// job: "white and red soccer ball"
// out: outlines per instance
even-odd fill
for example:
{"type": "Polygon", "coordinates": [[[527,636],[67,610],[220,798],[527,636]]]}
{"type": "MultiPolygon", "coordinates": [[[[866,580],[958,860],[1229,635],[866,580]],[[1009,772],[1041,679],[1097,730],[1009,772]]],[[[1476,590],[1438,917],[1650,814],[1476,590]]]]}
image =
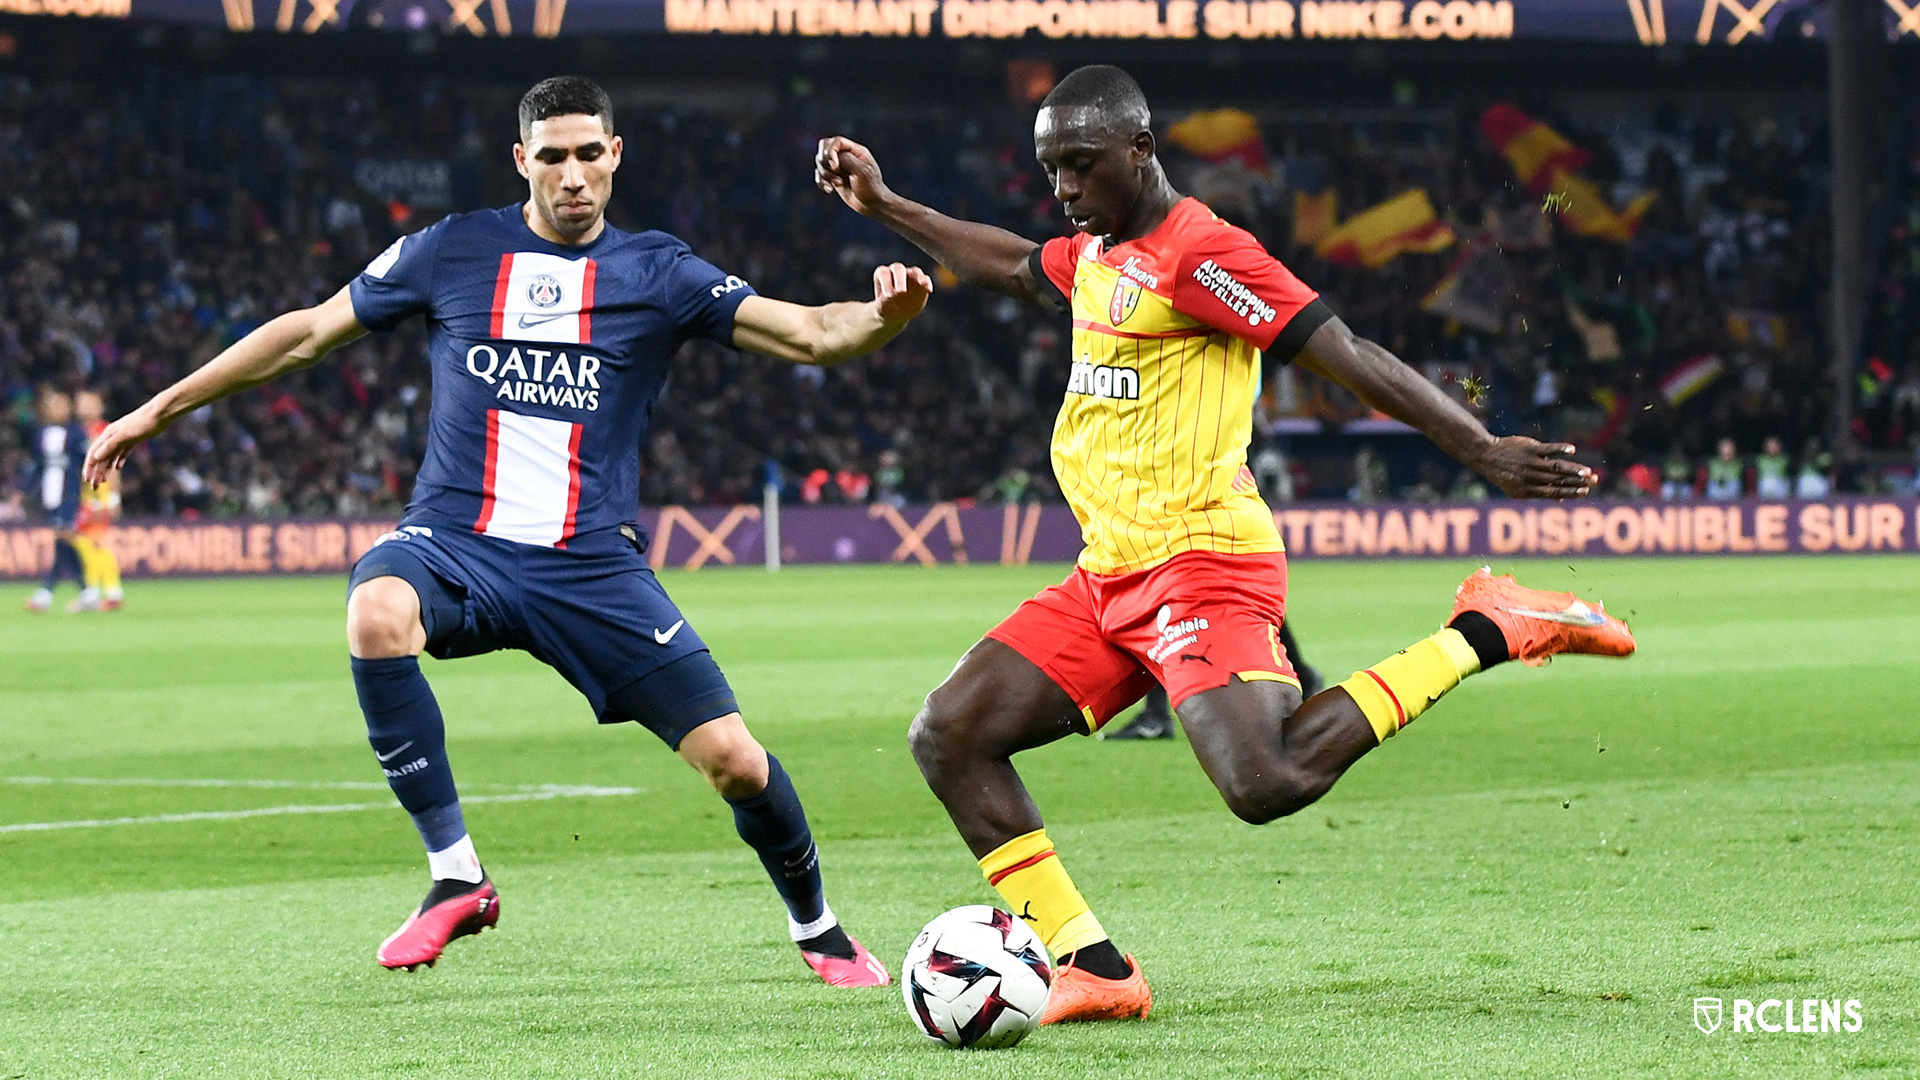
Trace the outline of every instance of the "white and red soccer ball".
{"type": "Polygon", "coordinates": [[[915,939],[905,956],[900,981],[908,1013],[926,1036],[954,1047],[996,1048],[1012,1046],[1037,1027],[1050,990],[1051,972],[1045,947],[1028,927],[1006,912],[983,904],[956,908],[932,920],[915,939]]]}

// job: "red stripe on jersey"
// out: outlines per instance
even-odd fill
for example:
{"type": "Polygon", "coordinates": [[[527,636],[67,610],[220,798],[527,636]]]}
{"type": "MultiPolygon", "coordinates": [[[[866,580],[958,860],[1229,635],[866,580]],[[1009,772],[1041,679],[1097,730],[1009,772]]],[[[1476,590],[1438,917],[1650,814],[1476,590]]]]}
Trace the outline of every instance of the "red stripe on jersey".
{"type": "MultiPolygon", "coordinates": [[[[488,410],[485,461],[483,479],[483,497],[480,511],[473,530],[481,534],[486,532],[494,512],[499,442],[499,410],[488,410]]],[[[495,322],[497,334],[501,316],[496,302],[495,322]]],[[[510,254],[503,263],[503,267],[510,265],[510,254]]]]}
{"type": "Polygon", "coordinates": [[[504,338],[506,298],[512,271],[514,255],[510,252],[502,255],[497,275],[495,292],[493,297],[490,336],[496,339],[504,338]]]}
{"type": "MultiPolygon", "coordinates": [[[[560,539],[554,544],[558,548],[565,548],[569,538],[575,534],[577,513],[581,486],[581,466],[580,449],[585,425],[572,424],[572,433],[569,445],[569,457],[568,466],[569,488],[566,515],[560,539]]],[[[589,261],[587,295],[591,296],[591,261],[589,261]]]]}
{"type": "Polygon", "coordinates": [[[580,344],[591,344],[591,311],[594,301],[596,269],[596,260],[589,258],[584,260],[583,280],[578,329],[578,340],[580,344]]]}
{"type": "Polygon", "coordinates": [[[1216,333],[1214,329],[1206,326],[1163,332],[1130,332],[1117,329],[1109,325],[1076,318],[1072,322],[1074,328],[1127,339],[1159,339],[1201,337],[1216,333]]]}

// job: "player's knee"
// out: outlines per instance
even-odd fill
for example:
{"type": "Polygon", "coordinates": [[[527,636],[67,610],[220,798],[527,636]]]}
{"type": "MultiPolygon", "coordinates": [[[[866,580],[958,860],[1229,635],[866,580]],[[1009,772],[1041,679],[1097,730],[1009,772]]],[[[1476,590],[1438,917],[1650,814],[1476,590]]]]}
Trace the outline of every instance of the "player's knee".
{"type": "Polygon", "coordinates": [[[1313,786],[1287,769],[1248,773],[1219,786],[1220,792],[1230,811],[1241,820],[1249,824],[1262,825],[1297,812],[1313,802],[1318,795],[1313,786]]]}
{"type": "Polygon", "coordinates": [[[425,632],[421,621],[419,600],[412,586],[402,578],[386,576],[369,579],[357,586],[349,597],[347,627],[350,651],[356,658],[371,659],[416,655],[425,647],[425,632]]]}
{"type": "Polygon", "coordinates": [[[963,695],[944,685],[929,694],[910,727],[908,738],[910,752],[926,780],[938,791],[943,777],[950,775],[966,752],[962,734],[966,727],[963,695]]]}
{"type": "Polygon", "coordinates": [[[681,744],[679,752],[719,794],[727,798],[744,798],[753,796],[766,788],[770,772],[766,751],[748,731],[737,713],[697,727],[681,744]]]}

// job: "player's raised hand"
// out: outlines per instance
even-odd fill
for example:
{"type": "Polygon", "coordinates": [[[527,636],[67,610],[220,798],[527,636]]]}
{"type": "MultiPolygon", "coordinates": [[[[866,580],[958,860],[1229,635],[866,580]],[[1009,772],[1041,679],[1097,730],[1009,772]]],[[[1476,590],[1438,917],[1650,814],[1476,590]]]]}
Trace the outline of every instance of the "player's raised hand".
{"type": "Polygon", "coordinates": [[[890,324],[905,323],[918,316],[925,307],[933,291],[933,282],[924,270],[897,262],[875,268],[874,274],[874,299],[883,321],[890,324]]]}
{"type": "Polygon", "coordinates": [[[877,211],[881,202],[891,193],[882,179],[880,169],[870,149],[841,135],[820,140],[816,156],[816,184],[824,191],[836,194],[851,208],[864,215],[871,216],[877,211]]]}
{"type": "Polygon", "coordinates": [[[1473,465],[1484,476],[1511,497],[1566,499],[1586,496],[1597,479],[1592,470],[1571,459],[1576,447],[1563,443],[1544,443],[1525,436],[1509,436],[1497,439],[1473,465]]]}
{"type": "Polygon", "coordinates": [[[90,444],[82,471],[85,481],[90,484],[104,483],[113,472],[121,468],[129,454],[136,445],[161,433],[166,428],[145,408],[141,408],[109,424],[90,444]]]}

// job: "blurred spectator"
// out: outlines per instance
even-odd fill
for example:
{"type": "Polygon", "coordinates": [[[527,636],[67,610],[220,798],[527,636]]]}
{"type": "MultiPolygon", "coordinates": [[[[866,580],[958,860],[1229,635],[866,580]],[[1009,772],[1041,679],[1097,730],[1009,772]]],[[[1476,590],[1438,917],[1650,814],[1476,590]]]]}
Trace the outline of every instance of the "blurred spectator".
{"type": "Polygon", "coordinates": [[[1388,471],[1386,465],[1379,459],[1370,445],[1363,445],[1356,453],[1353,459],[1353,486],[1347,495],[1351,501],[1362,503],[1376,502],[1383,498],[1388,490],[1388,471]]]}
{"type": "MultiPolygon", "coordinates": [[[[1457,394],[1471,381],[1474,406],[1494,431],[1575,440],[1614,476],[1662,461],[1662,498],[1691,497],[1694,462],[1718,439],[1801,441],[1823,429],[1831,393],[1823,362],[1824,140],[1818,120],[1769,115],[1754,123],[1722,122],[1683,102],[1661,129],[1597,131],[1549,108],[1543,118],[1598,155],[1594,170],[1620,189],[1661,196],[1630,245],[1582,238],[1552,224],[1476,128],[1478,101],[1393,124],[1275,120],[1265,133],[1279,160],[1272,179],[1244,176],[1221,208],[1267,243],[1359,333],[1380,342],[1457,394]],[[1456,254],[1403,257],[1375,269],[1336,268],[1285,242],[1293,232],[1287,177],[1315,172],[1330,178],[1346,213],[1418,185],[1463,236],[1496,235],[1506,290],[1490,320],[1471,327],[1421,308],[1456,254]],[[1655,389],[1664,375],[1700,356],[1725,357],[1724,372],[1675,405],[1655,389]],[[1611,360],[1590,354],[1591,328],[1605,324],[1619,348],[1611,360]]],[[[0,407],[0,507],[28,484],[31,388],[95,386],[119,415],[276,313],[330,295],[396,234],[456,211],[524,197],[507,155],[520,85],[415,77],[366,82],[130,72],[40,84],[0,77],[0,407]],[[450,163],[451,195],[363,190],[355,167],[387,155],[450,163]]],[[[803,501],[927,501],[1005,492],[1023,474],[1019,499],[1057,498],[1044,452],[1065,379],[1067,326],[1058,316],[946,281],[927,314],[876,356],[831,370],[788,365],[695,342],[678,359],[643,457],[642,499],[650,504],[756,501],[770,459],[803,501]]],[[[864,295],[874,262],[923,257],[812,187],[806,153],[818,134],[846,129],[876,149],[896,187],[937,206],[1041,240],[1067,228],[1031,157],[1031,113],[978,100],[864,108],[792,94],[745,118],[639,106],[620,115],[627,159],[608,214],[621,228],[664,228],[767,293],[809,303],[864,295]]],[[[429,383],[418,322],[349,346],[327,362],[212,407],[136,451],[125,475],[125,506],[134,514],[393,514],[410,488],[423,446],[429,383]]],[[[1380,498],[1403,487],[1437,495],[1454,467],[1422,451],[1348,461],[1350,441],[1312,434],[1371,415],[1344,389],[1289,365],[1269,373],[1251,466],[1274,501],[1339,482],[1351,462],[1353,497],[1380,498]]],[[[1920,420],[1920,156],[1900,175],[1868,343],[1889,371],[1860,411],[1863,443],[1883,457],[1842,471],[1844,483],[1877,484],[1920,420]]],[[[1833,461],[1803,454],[1794,490],[1832,483],[1833,461]]],[[[1167,149],[1177,183],[1202,191],[1205,165],[1167,149]]],[[[1446,486],[1455,498],[1486,490],[1471,477],[1446,486]]]]}
{"type": "Polygon", "coordinates": [[[1755,492],[1760,498],[1773,499],[1783,499],[1791,496],[1792,484],[1789,476],[1791,465],[1790,460],[1784,452],[1779,437],[1770,435],[1765,440],[1762,453],[1756,456],[1754,463],[1756,479],[1755,492]]]}
{"type": "Polygon", "coordinates": [[[1826,497],[1831,491],[1832,456],[1824,451],[1819,438],[1809,438],[1802,453],[1799,471],[1795,480],[1794,497],[1802,499],[1818,499],[1826,497]]]}
{"type": "Polygon", "coordinates": [[[1290,464],[1286,456],[1276,444],[1268,443],[1260,448],[1253,456],[1250,467],[1262,497],[1270,504],[1290,502],[1294,500],[1294,486],[1290,464]]]}
{"type": "Polygon", "coordinates": [[[1706,480],[1704,491],[1706,498],[1716,500],[1733,500],[1741,498],[1744,492],[1744,480],[1745,464],[1738,454],[1734,439],[1722,437],[1719,441],[1715,455],[1706,465],[1706,480]]]}
{"type": "Polygon", "coordinates": [[[1668,501],[1689,500],[1695,495],[1694,478],[1695,470],[1688,460],[1682,447],[1676,444],[1668,452],[1662,466],[1661,499],[1668,501]]]}

